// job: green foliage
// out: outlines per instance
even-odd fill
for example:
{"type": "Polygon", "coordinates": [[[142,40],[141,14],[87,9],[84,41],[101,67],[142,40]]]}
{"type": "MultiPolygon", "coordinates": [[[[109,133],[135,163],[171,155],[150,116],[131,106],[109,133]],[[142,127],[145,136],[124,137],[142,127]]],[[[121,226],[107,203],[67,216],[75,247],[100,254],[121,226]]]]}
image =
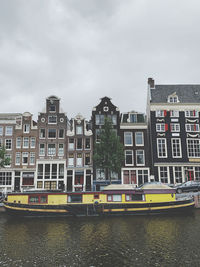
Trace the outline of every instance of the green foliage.
{"type": "Polygon", "coordinates": [[[0,168],[6,167],[5,166],[10,164],[10,159],[8,158],[6,158],[6,149],[4,147],[0,147],[0,168]]]}
{"type": "Polygon", "coordinates": [[[106,170],[106,178],[111,179],[110,174],[111,176],[111,172],[120,172],[122,165],[124,161],[124,153],[123,146],[120,142],[119,138],[113,130],[113,127],[110,119],[109,118],[105,118],[105,123],[101,131],[100,136],[100,141],[99,143],[95,143],[94,150],[94,154],[93,159],[95,164],[97,168],[106,170]]]}

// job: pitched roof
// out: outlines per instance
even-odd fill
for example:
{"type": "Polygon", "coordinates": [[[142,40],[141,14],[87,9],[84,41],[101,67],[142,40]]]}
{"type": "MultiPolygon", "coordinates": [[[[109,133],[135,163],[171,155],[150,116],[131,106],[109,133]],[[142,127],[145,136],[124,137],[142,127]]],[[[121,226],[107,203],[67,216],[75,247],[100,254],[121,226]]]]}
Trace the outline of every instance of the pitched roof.
{"type": "Polygon", "coordinates": [[[177,95],[180,103],[200,103],[200,85],[180,85],[176,84],[178,85],[155,85],[155,88],[150,89],[151,91],[151,103],[167,103],[168,97],[168,96],[173,94],[174,92],[177,95]]]}

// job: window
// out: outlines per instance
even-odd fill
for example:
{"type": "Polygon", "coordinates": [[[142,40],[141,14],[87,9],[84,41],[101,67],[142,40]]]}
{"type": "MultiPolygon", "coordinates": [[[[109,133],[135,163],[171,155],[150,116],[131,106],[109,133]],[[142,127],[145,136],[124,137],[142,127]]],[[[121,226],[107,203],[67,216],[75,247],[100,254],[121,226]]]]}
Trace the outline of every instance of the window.
{"type": "Polygon", "coordinates": [[[107,201],[110,202],[121,202],[122,200],[122,195],[120,194],[116,194],[112,195],[107,195],[107,201]]]}
{"type": "Polygon", "coordinates": [[[0,137],[0,148],[2,148],[3,142],[3,141],[0,137]]]}
{"type": "Polygon", "coordinates": [[[20,165],[21,159],[21,153],[20,152],[16,152],[15,164],[18,165],[20,165]]]}
{"type": "Polygon", "coordinates": [[[44,156],[45,154],[45,144],[39,144],[39,154],[40,156],[44,156]]]}
{"type": "Polygon", "coordinates": [[[124,142],[125,146],[132,146],[133,144],[132,132],[124,132],[124,142]]]}
{"type": "Polygon", "coordinates": [[[13,127],[11,126],[6,126],[6,130],[5,135],[8,136],[12,136],[13,132],[13,127]]]}
{"type": "Polygon", "coordinates": [[[64,154],[64,144],[59,144],[58,147],[58,154],[59,156],[63,156],[64,154]]]}
{"type": "Polygon", "coordinates": [[[174,179],[175,183],[182,183],[183,182],[182,177],[182,168],[178,166],[179,167],[174,167],[174,179]]]}
{"type": "Polygon", "coordinates": [[[56,112],[56,106],[54,105],[50,105],[49,107],[49,111],[52,112],[56,112]]]}
{"type": "Polygon", "coordinates": [[[159,169],[160,181],[163,183],[168,183],[168,167],[159,167],[159,169]]]}
{"type": "Polygon", "coordinates": [[[170,113],[170,117],[179,117],[179,111],[177,110],[171,110],[170,113]]]}
{"type": "Polygon", "coordinates": [[[139,165],[144,165],[145,164],[144,155],[144,150],[136,150],[136,164],[139,165]]]}
{"type": "Polygon", "coordinates": [[[200,181],[200,167],[195,167],[195,179],[199,181],[200,181]]]}
{"type": "Polygon", "coordinates": [[[96,142],[100,142],[100,139],[101,129],[96,129],[96,142]]]}
{"type": "Polygon", "coordinates": [[[74,166],[74,154],[70,153],[69,155],[68,162],[68,166],[74,166]]]}
{"type": "Polygon", "coordinates": [[[64,179],[64,164],[59,164],[59,177],[57,178],[61,179],[64,179]]]}
{"type": "Polygon", "coordinates": [[[76,165],[77,167],[81,167],[83,165],[82,160],[82,155],[83,154],[79,153],[77,155],[76,165]]]}
{"type": "Polygon", "coordinates": [[[17,137],[16,142],[16,148],[21,148],[21,137],[17,137]]]}
{"type": "Polygon", "coordinates": [[[126,184],[137,184],[136,174],[136,170],[124,170],[123,173],[123,183],[126,184]]]}
{"type": "Polygon", "coordinates": [[[200,158],[200,139],[187,139],[187,145],[188,157],[195,158],[200,158]]]}
{"type": "Polygon", "coordinates": [[[81,150],[82,148],[82,138],[77,138],[77,150],[81,150]]]}
{"type": "Polygon", "coordinates": [[[164,138],[158,138],[157,141],[157,152],[158,158],[166,158],[167,156],[167,152],[166,139],[164,138]]]}
{"type": "Polygon", "coordinates": [[[86,153],[85,156],[85,165],[89,165],[90,163],[90,153],[86,153]]]}
{"type": "Polygon", "coordinates": [[[64,129],[59,129],[59,138],[64,138],[64,129]]]}
{"type": "Polygon", "coordinates": [[[4,135],[3,134],[3,128],[4,127],[0,126],[0,136],[4,135]]]}
{"type": "Polygon", "coordinates": [[[144,195],[140,194],[126,194],[126,201],[143,201],[144,199],[144,195]]]}
{"type": "Polygon", "coordinates": [[[43,182],[42,181],[38,181],[37,183],[37,187],[38,189],[42,189],[43,187],[43,182]]]}
{"type": "Polygon", "coordinates": [[[148,170],[147,170],[142,169],[138,170],[138,185],[144,184],[145,183],[150,181],[148,181],[149,173],[148,175],[148,170]]]}
{"type": "Polygon", "coordinates": [[[96,180],[105,180],[105,173],[104,169],[96,169],[96,180]]]}
{"type": "Polygon", "coordinates": [[[56,155],[56,149],[55,144],[48,144],[48,155],[52,156],[55,155],[56,155]]]}
{"type": "Polygon", "coordinates": [[[171,132],[180,132],[180,124],[172,123],[170,125],[171,132]]]}
{"type": "Polygon", "coordinates": [[[12,139],[6,139],[5,142],[5,147],[7,150],[11,150],[12,148],[12,139]]]}
{"type": "Polygon", "coordinates": [[[39,197],[37,196],[29,196],[29,203],[39,203],[39,197]]]}
{"type": "Polygon", "coordinates": [[[182,157],[181,146],[181,142],[179,138],[173,138],[175,139],[171,139],[172,149],[172,157],[175,158],[180,158],[182,157]]]}
{"type": "Polygon", "coordinates": [[[178,97],[179,96],[169,96],[168,98],[168,102],[171,103],[178,103],[179,102],[178,97]]]}
{"type": "Polygon", "coordinates": [[[69,142],[68,147],[69,150],[74,150],[74,138],[69,138],[69,142]]]}
{"type": "Polygon", "coordinates": [[[104,115],[100,115],[99,114],[95,115],[96,126],[97,125],[104,125],[104,115]]]}
{"type": "Polygon", "coordinates": [[[22,155],[22,163],[23,165],[27,165],[28,163],[28,152],[23,152],[22,155]]]}
{"type": "Polygon", "coordinates": [[[192,110],[187,110],[189,111],[185,111],[185,117],[198,117],[199,116],[198,111],[192,110]]]}
{"type": "Polygon", "coordinates": [[[144,144],[143,132],[136,132],[135,135],[135,142],[136,146],[143,146],[144,144]]]}
{"type": "Polygon", "coordinates": [[[68,195],[67,200],[69,203],[81,203],[82,201],[82,195],[80,194],[77,194],[73,195],[68,195]]]}
{"type": "Polygon", "coordinates": [[[37,171],[38,175],[37,178],[39,179],[43,179],[43,168],[44,170],[43,166],[45,165],[41,164],[38,164],[38,173],[37,171]]]}
{"type": "Polygon", "coordinates": [[[30,155],[30,165],[34,165],[35,163],[35,153],[31,152],[30,155]]]}
{"type": "Polygon", "coordinates": [[[81,125],[77,125],[76,128],[76,134],[79,134],[77,135],[83,134],[83,127],[81,125]]]}
{"type": "Polygon", "coordinates": [[[185,125],[186,129],[186,132],[199,132],[199,124],[187,124],[185,125]]]}
{"type": "Polygon", "coordinates": [[[5,165],[5,167],[10,167],[11,166],[11,162],[12,158],[10,154],[6,154],[5,157],[7,159],[9,159],[9,164],[5,165]]]}
{"type": "Polygon", "coordinates": [[[29,138],[28,137],[24,137],[23,140],[23,148],[29,148],[29,138]]]}
{"type": "Polygon", "coordinates": [[[40,129],[40,138],[45,138],[45,129],[40,129]]]}
{"type": "Polygon", "coordinates": [[[90,149],[90,138],[86,138],[85,141],[85,149],[90,149]]]}
{"type": "Polygon", "coordinates": [[[133,165],[133,151],[131,150],[125,150],[125,165],[133,165]]]}
{"type": "Polygon", "coordinates": [[[156,117],[164,117],[165,116],[164,112],[165,114],[164,110],[156,110],[156,117]]]}
{"type": "Polygon", "coordinates": [[[35,137],[31,137],[31,148],[35,148],[36,140],[36,138],[35,137]]]}
{"type": "Polygon", "coordinates": [[[48,138],[52,138],[50,139],[55,138],[56,138],[56,129],[48,129],[48,138]]]}
{"type": "Polygon", "coordinates": [[[28,124],[24,124],[24,133],[29,133],[30,131],[30,125],[28,124]]]}
{"type": "Polygon", "coordinates": [[[156,132],[165,132],[165,123],[159,123],[161,124],[156,124],[156,132]]]}
{"type": "Polygon", "coordinates": [[[48,119],[48,123],[51,124],[56,124],[57,122],[57,116],[51,115],[53,116],[49,116],[48,119]]]}
{"type": "Polygon", "coordinates": [[[11,185],[12,177],[12,172],[0,172],[0,185],[11,185]]]}
{"type": "Polygon", "coordinates": [[[108,117],[111,121],[113,125],[116,125],[117,123],[117,115],[108,115],[108,117]]]}

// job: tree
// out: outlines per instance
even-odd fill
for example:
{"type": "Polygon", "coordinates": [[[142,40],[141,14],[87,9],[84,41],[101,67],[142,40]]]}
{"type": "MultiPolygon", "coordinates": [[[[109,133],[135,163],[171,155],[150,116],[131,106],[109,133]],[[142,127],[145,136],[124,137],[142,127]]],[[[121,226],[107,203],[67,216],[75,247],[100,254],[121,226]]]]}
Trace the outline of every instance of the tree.
{"type": "Polygon", "coordinates": [[[113,127],[110,119],[106,117],[105,119],[105,123],[101,130],[100,135],[99,137],[100,141],[99,143],[95,143],[94,148],[94,154],[93,158],[96,168],[103,169],[105,170],[106,179],[111,180],[111,172],[115,172],[119,173],[121,169],[122,165],[124,161],[124,153],[123,146],[120,142],[119,138],[113,130],[113,127]]]}
{"type": "Polygon", "coordinates": [[[4,168],[5,166],[10,164],[10,159],[6,157],[6,151],[5,147],[0,147],[0,168],[4,168]]]}

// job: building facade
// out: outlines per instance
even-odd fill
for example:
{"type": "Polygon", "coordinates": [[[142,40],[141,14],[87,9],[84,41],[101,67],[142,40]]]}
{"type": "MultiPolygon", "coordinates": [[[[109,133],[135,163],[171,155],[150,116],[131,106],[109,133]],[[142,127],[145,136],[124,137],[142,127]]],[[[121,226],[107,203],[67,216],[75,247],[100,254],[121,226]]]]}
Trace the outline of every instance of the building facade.
{"type": "MultiPolygon", "coordinates": [[[[99,135],[101,131],[104,124],[105,120],[106,117],[110,118],[111,121],[113,126],[113,130],[117,134],[115,135],[120,136],[120,112],[118,108],[112,103],[110,98],[106,97],[103,97],[98,105],[93,108],[92,113],[92,121],[93,143],[93,147],[95,147],[95,143],[100,141],[99,139],[99,135]]],[[[99,190],[103,189],[104,186],[110,183],[108,179],[105,174],[105,170],[96,168],[95,163],[93,166],[93,185],[94,185],[93,189],[98,191],[99,190]]],[[[119,173],[111,173],[111,182],[114,183],[121,183],[121,174],[119,173]]]]}
{"type": "Polygon", "coordinates": [[[45,112],[39,113],[37,124],[38,124],[38,150],[36,166],[36,170],[37,174],[35,184],[36,188],[43,189],[53,190],[58,189],[66,189],[66,153],[67,149],[66,134],[68,127],[68,121],[67,117],[65,113],[61,112],[60,107],[60,99],[55,96],[51,96],[46,99],[46,103],[45,112]]]}
{"type": "Polygon", "coordinates": [[[150,181],[150,162],[148,142],[147,127],[146,117],[145,114],[132,111],[132,112],[121,113],[121,117],[120,130],[121,141],[124,147],[125,160],[124,165],[121,170],[122,184],[133,184],[137,186],[150,181]]]}
{"type": "Polygon", "coordinates": [[[151,149],[152,167],[152,174],[155,180],[170,184],[181,183],[190,180],[200,180],[200,133],[199,129],[200,115],[200,85],[155,85],[154,80],[150,78],[148,81],[148,104],[147,109],[149,132],[151,149]]]}
{"type": "Polygon", "coordinates": [[[93,143],[92,136],[92,132],[89,128],[90,124],[79,114],[71,120],[70,128],[67,132],[67,187],[67,191],[92,191],[93,179],[92,175],[93,171],[92,164],[93,143]]]}

